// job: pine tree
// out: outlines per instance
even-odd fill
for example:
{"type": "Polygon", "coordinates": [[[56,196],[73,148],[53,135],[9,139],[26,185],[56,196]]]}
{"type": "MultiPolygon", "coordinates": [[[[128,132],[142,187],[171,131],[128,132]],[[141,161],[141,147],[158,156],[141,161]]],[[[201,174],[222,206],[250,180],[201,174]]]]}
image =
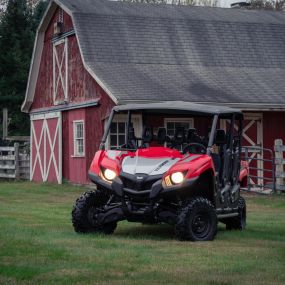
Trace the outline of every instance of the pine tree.
{"type": "MultiPolygon", "coordinates": [[[[29,5],[28,5],[26,0],[9,0],[7,6],[0,23],[0,107],[1,111],[3,107],[7,107],[9,111],[9,117],[11,117],[11,123],[9,127],[9,135],[29,135],[29,116],[20,112],[21,105],[24,99],[28,76],[36,28],[41,16],[38,12],[37,7],[34,9],[29,5]]],[[[42,5],[41,9],[40,13],[42,13],[42,5]]]]}

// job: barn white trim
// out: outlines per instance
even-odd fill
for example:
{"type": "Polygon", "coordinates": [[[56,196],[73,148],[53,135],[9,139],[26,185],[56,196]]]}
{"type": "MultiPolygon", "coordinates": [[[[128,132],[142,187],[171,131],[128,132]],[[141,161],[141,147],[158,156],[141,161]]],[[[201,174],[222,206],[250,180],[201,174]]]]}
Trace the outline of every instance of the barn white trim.
{"type": "Polygon", "coordinates": [[[42,181],[45,182],[49,181],[50,171],[52,164],[55,170],[57,181],[60,185],[62,182],[62,119],[61,112],[53,112],[51,113],[43,114],[31,115],[31,161],[30,166],[31,164],[30,180],[33,180],[34,178],[36,166],[38,164],[40,169],[42,181]],[[52,138],[49,125],[49,119],[57,119],[55,131],[52,138]],[[40,134],[37,138],[35,127],[35,121],[42,121],[40,134]],[[41,157],[40,149],[43,145],[43,157],[41,157]],[[56,157],[55,152],[56,147],[58,150],[58,157],[56,157]],[[51,148],[50,149],[50,153],[48,156],[47,147],[51,148]],[[35,153],[33,153],[33,149],[35,149],[35,153]]]}

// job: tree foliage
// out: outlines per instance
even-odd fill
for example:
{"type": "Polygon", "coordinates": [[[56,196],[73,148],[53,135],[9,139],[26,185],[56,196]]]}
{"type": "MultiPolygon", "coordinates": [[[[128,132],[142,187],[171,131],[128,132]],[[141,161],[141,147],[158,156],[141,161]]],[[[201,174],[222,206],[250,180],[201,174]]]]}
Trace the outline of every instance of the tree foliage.
{"type": "Polygon", "coordinates": [[[250,5],[245,8],[249,9],[253,9],[268,10],[284,11],[285,9],[285,0],[252,0],[251,2],[250,0],[250,5]]]}
{"type": "Polygon", "coordinates": [[[9,128],[10,135],[27,135],[29,132],[29,117],[21,112],[20,108],[24,98],[34,41],[36,28],[41,18],[45,2],[33,3],[32,5],[31,1],[21,0],[7,0],[6,3],[1,3],[5,5],[0,24],[0,107],[0,111],[7,106],[11,120],[9,128]]]}

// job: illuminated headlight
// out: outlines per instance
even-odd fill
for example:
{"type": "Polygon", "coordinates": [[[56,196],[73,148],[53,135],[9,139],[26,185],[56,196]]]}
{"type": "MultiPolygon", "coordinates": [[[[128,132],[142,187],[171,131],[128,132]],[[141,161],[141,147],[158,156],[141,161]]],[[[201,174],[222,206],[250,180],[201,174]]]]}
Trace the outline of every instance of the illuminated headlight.
{"type": "Polygon", "coordinates": [[[181,172],[176,172],[172,174],[171,174],[170,178],[172,183],[175,184],[179,184],[183,182],[184,178],[184,174],[181,172]]]}
{"type": "Polygon", "coordinates": [[[116,173],[112,170],[108,169],[104,169],[106,170],[103,170],[103,175],[106,180],[111,181],[115,179],[116,175],[116,173]]]}

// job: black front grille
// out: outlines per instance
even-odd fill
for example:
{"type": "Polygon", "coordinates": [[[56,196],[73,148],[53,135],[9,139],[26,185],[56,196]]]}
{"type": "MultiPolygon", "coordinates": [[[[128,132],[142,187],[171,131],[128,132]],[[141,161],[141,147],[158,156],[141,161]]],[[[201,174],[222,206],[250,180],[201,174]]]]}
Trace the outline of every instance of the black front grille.
{"type": "Polygon", "coordinates": [[[126,174],[128,175],[121,175],[121,177],[120,177],[123,183],[123,187],[139,191],[148,190],[150,190],[153,184],[157,181],[161,179],[162,178],[157,176],[153,177],[144,175],[145,176],[140,175],[132,175],[126,174]],[[137,179],[138,176],[141,177],[143,177],[143,179],[137,179]]]}

